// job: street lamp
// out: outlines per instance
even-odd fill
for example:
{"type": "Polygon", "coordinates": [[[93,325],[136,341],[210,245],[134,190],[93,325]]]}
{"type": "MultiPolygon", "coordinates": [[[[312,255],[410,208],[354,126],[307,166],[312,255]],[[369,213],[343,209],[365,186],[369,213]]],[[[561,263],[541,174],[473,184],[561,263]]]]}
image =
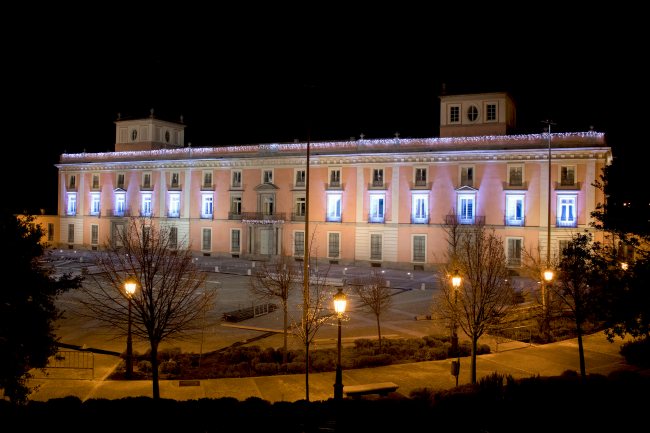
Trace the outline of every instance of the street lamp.
{"type": "Polygon", "coordinates": [[[343,398],[343,385],[342,380],[341,357],[341,319],[346,309],[347,302],[347,298],[340,286],[337,293],[333,296],[334,304],[334,309],[337,314],[338,324],[338,341],[337,345],[338,355],[334,388],[334,397],[337,401],[343,398]]]}
{"type": "Polygon", "coordinates": [[[131,379],[133,374],[133,365],[132,342],[132,334],[131,330],[132,324],[132,298],[135,292],[137,287],[137,283],[134,278],[130,278],[125,281],[124,285],[124,289],[128,300],[128,319],[127,336],[126,359],[126,366],[125,379],[131,379]]]}
{"type": "Polygon", "coordinates": [[[543,277],[545,282],[543,283],[542,304],[544,309],[546,309],[547,305],[548,289],[548,284],[549,286],[554,277],[554,271],[549,268],[550,269],[546,269],[543,273],[543,277]]]}
{"type": "Polygon", "coordinates": [[[455,376],[456,382],[456,386],[458,386],[458,379],[460,368],[460,352],[458,343],[457,326],[458,328],[457,317],[457,303],[458,293],[462,280],[462,279],[457,268],[451,278],[452,285],[454,290],[454,309],[453,314],[452,337],[451,341],[452,347],[452,353],[456,355],[458,360],[452,361],[451,370],[452,375],[455,376]]]}
{"type": "MultiPolygon", "coordinates": [[[[548,180],[547,203],[547,235],[546,268],[550,269],[551,239],[551,173],[552,175],[551,164],[552,160],[551,143],[552,136],[551,133],[551,126],[556,124],[550,120],[546,120],[541,122],[547,125],[548,161],[548,180]]],[[[543,308],[547,307],[545,304],[546,300],[545,284],[542,287],[542,296],[543,308]]],[[[551,276],[547,281],[552,280],[552,271],[551,276]]],[[[546,271],[545,273],[545,280],[546,278],[546,271]]]]}

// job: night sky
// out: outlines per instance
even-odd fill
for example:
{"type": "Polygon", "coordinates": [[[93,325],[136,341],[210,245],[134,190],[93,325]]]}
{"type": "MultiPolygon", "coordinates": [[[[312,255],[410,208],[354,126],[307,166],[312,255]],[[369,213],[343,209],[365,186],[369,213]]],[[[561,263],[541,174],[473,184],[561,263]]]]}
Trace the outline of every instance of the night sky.
{"type": "Polygon", "coordinates": [[[149,8],[78,11],[86,18],[80,19],[57,6],[50,10],[27,11],[12,18],[19,29],[5,39],[3,95],[6,142],[12,160],[4,162],[7,171],[17,158],[17,167],[33,167],[16,183],[10,183],[7,204],[14,211],[46,209],[48,213],[56,213],[57,173],[54,166],[62,152],[113,151],[117,113],[124,117],[147,116],[152,107],[156,116],[175,121],[182,115],[186,126],[186,141],[198,146],[302,140],[337,140],[362,134],[369,138],[438,136],[439,99],[444,82],[447,93],[509,91],[517,105],[517,133],[541,133],[545,118],[555,121],[554,132],[597,130],[605,133],[618,163],[632,170],[643,165],[638,153],[647,140],[641,133],[647,111],[637,103],[647,91],[645,56],[627,54],[641,43],[641,29],[633,24],[631,15],[614,31],[615,11],[588,10],[570,16],[546,9],[529,16],[505,16],[495,9],[469,17],[457,11],[393,10],[325,10],[314,6],[297,9],[243,5],[241,10],[160,10],[154,2],[149,8]]]}

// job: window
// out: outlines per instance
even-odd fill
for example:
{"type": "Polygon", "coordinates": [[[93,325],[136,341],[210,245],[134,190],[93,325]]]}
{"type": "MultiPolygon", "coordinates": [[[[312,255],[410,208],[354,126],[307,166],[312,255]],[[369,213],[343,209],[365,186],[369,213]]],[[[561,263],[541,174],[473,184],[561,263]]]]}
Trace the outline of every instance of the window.
{"type": "Polygon", "coordinates": [[[370,260],[382,260],[382,234],[370,234],[370,260]]]}
{"type": "Polygon", "coordinates": [[[508,266],[517,267],[521,266],[522,258],[522,248],[523,238],[507,238],[507,250],[506,254],[508,266]]]}
{"type": "Polygon", "coordinates": [[[67,198],[67,207],[66,211],[67,215],[76,215],[76,211],[77,199],[76,193],[68,193],[67,198]]]}
{"type": "Polygon", "coordinates": [[[496,122],[497,120],[497,107],[496,103],[487,103],[485,108],[486,112],[486,122],[496,122]]]}
{"type": "Polygon", "coordinates": [[[100,188],[100,179],[99,174],[93,174],[92,177],[92,184],[91,188],[96,190],[100,188]]]}
{"type": "Polygon", "coordinates": [[[273,215],[274,213],[274,196],[270,195],[266,195],[262,197],[262,208],[263,214],[268,215],[273,215]]]}
{"type": "Polygon", "coordinates": [[[91,199],[90,210],[90,214],[93,215],[99,215],[100,213],[100,193],[91,193],[90,197],[91,199]]]}
{"type": "Polygon", "coordinates": [[[305,170],[296,170],[295,175],[295,186],[298,187],[303,187],[305,186],[306,172],[305,170]]]}
{"type": "Polygon", "coordinates": [[[563,259],[565,249],[569,247],[569,240],[558,240],[559,254],[558,256],[560,261],[563,259]]]}
{"type": "Polygon", "coordinates": [[[384,194],[370,194],[370,207],[369,222],[384,222],[385,202],[385,198],[384,194]]]}
{"type": "Polygon", "coordinates": [[[212,172],[206,171],[208,172],[203,172],[203,187],[206,188],[212,188],[212,172]]]}
{"type": "Polygon", "coordinates": [[[379,187],[383,186],[384,184],[384,170],[382,169],[373,169],[372,178],[372,186],[379,187]]]}
{"type": "Polygon", "coordinates": [[[236,188],[240,188],[242,185],[242,172],[239,170],[234,170],[232,171],[231,182],[232,180],[231,186],[236,188]]]}
{"type": "Polygon", "coordinates": [[[331,168],[329,174],[329,186],[332,187],[336,188],[341,186],[341,172],[340,168],[331,168]]]}
{"type": "Polygon", "coordinates": [[[461,166],[460,169],[460,185],[463,186],[468,186],[473,187],[474,183],[474,167],[470,166],[461,166]]]}
{"type": "Polygon", "coordinates": [[[415,185],[418,186],[426,186],[427,182],[427,169],[425,168],[416,168],[415,171],[415,185]]]}
{"type": "Polygon", "coordinates": [[[295,203],[295,215],[298,216],[304,217],[306,213],[306,198],[304,197],[297,197],[295,203]]]}
{"type": "Polygon", "coordinates": [[[560,186],[575,186],[575,166],[561,166],[560,171],[560,186]]]}
{"type": "Polygon", "coordinates": [[[428,223],[428,194],[424,193],[422,194],[412,194],[412,223],[428,223]]]}
{"type": "Polygon", "coordinates": [[[449,118],[448,120],[450,124],[460,123],[460,106],[456,105],[453,105],[449,106],[449,118]]]}
{"type": "Polygon", "coordinates": [[[230,207],[230,212],[231,216],[240,215],[241,215],[242,209],[242,200],[241,196],[231,196],[230,207]]]}
{"type": "Polygon", "coordinates": [[[524,225],[524,194],[506,194],[506,216],[505,221],[506,225],[524,225]]]}
{"type": "Polygon", "coordinates": [[[207,194],[202,194],[201,214],[201,218],[213,218],[213,196],[212,192],[207,194]]]}
{"type": "Polygon", "coordinates": [[[576,217],[577,217],[576,208],[576,195],[571,195],[559,194],[557,200],[557,206],[558,210],[557,215],[557,225],[560,227],[575,227],[577,222],[576,217]]]}
{"type": "Polygon", "coordinates": [[[328,258],[339,258],[340,252],[340,233],[336,232],[329,232],[328,235],[328,258]]]}
{"type": "Polygon", "coordinates": [[[169,195],[169,199],[168,216],[171,217],[179,217],[180,215],[180,194],[178,193],[170,193],[169,195]]]}
{"type": "Polygon", "coordinates": [[[114,216],[123,216],[125,215],[126,205],[126,198],[125,193],[116,193],[115,196],[115,209],[114,216]]]}
{"type": "Polygon", "coordinates": [[[55,236],[54,229],[54,224],[52,223],[48,223],[47,230],[47,236],[48,242],[50,242],[54,241],[54,234],[55,236]]]}
{"type": "Polygon", "coordinates": [[[341,222],[341,202],[342,194],[327,194],[327,221],[334,222],[341,222]]]}
{"type": "Polygon", "coordinates": [[[124,189],[125,189],[125,175],[122,173],[118,173],[117,176],[117,188],[124,189]]]}
{"type": "Polygon", "coordinates": [[[294,256],[299,257],[303,257],[304,255],[304,232],[302,231],[295,231],[294,234],[294,256]]]}
{"type": "Polygon", "coordinates": [[[180,184],[179,178],[179,174],[178,172],[175,172],[171,173],[171,180],[170,184],[171,188],[179,188],[180,184]]]}
{"type": "Polygon", "coordinates": [[[472,194],[458,194],[458,220],[460,224],[474,224],[475,200],[475,196],[472,192],[472,194]]]}
{"type": "Polygon", "coordinates": [[[519,187],[523,186],[523,165],[508,165],[508,185],[512,187],[519,187]]]}
{"type": "Polygon", "coordinates": [[[479,113],[479,111],[477,107],[473,105],[470,105],[467,111],[467,118],[470,122],[474,122],[478,119],[479,113]]]}
{"type": "Polygon", "coordinates": [[[91,245],[98,245],[99,234],[98,233],[99,226],[95,224],[92,224],[91,227],[91,245]]]}
{"type": "Polygon", "coordinates": [[[273,171],[271,170],[263,170],[262,182],[266,184],[272,183],[273,181],[273,171]]]}
{"type": "Polygon", "coordinates": [[[68,242],[69,244],[73,244],[75,240],[75,228],[74,224],[68,224],[68,242]]]}
{"type": "Polygon", "coordinates": [[[203,228],[202,231],[202,251],[211,251],[211,240],[212,232],[211,228],[203,228]]]}
{"type": "Polygon", "coordinates": [[[150,193],[142,193],[141,196],[141,215],[144,216],[151,216],[152,214],[152,194],[150,193]]]}
{"type": "Polygon", "coordinates": [[[76,189],[76,175],[70,175],[69,178],[68,189],[72,190],[76,189]]]}
{"type": "Polygon", "coordinates": [[[169,227],[169,245],[170,249],[177,249],[178,245],[178,228],[174,226],[170,226],[172,227],[169,227]]]}
{"type": "Polygon", "coordinates": [[[413,235],[412,240],[412,250],[413,252],[412,261],[421,263],[425,262],[426,254],[426,235],[413,235]]]}
{"type": "Polygon", "coordinates": [[[142,174],[142,187],[147,189],[151,188],[152,183],[151,182],[151,173],[147,172],[142,174]]]}
{"type": "Polygon", "coordinates": [[[241,244],[241,230],[239,229],[231,229],[231,252],[234,253],[238,253],[240,252],[241,244]]]}

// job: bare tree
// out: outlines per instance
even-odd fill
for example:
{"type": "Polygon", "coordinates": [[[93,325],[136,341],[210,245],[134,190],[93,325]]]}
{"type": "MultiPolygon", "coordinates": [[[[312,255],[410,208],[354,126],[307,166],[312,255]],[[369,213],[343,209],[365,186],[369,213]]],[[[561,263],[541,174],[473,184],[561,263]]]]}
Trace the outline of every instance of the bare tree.
{"type": "Polygon", "coordinates": [[[213,306],[216,291],[205,291],[205,274],[198,269],[194,263],[190,249],[171,249],[169,229],[156,225],[151,218],[135,217],[129,219],[124,230],[116,232],[115,239],[107,243],[105,251],[97,262],[100,273],[87,278],[90,283],[83,286],[83,290],[87,296],[81,301],[84,313],[97,320],[103,325],[126,333],[131,321],[133,337],[149,341],[153,381],[153,399],[160,399],[158,376],[158,349],[161,341],[185,338],[191,333],[201,329],[203,313],[213,306]],[[129,300],[124,288],[126,278],[135,278],[138,288],[129,300]],[[133,303],[133,320],[128,320],[129,303],[133,303]]]}
{"type": "Polygon", "coordinates": [[[251,293],[258,298],[267,299],[278,299],[282,306],[283,314],[283,356],[282,360],[283,364],[287,363],[289,317],[288,308],[288,303],[289,297],[292,291],[300,281],[302,274],[296,265],[294,260],[283,253],[275,262],[265,263],[257,269],[251,280],[251,293]]]}
{"type": "Polygon", "coordinates": [[[392,291],[386,284],[386,280],[382,274],[374,272],[363,277],[353,279],[351,283],[361,303],[362,307],[374,314],[376,319],[379,347],[380,351],[382,347],[380,319],[381,315],[389,309],[392,303],[392,291]]]}
{"type": "Polygon", "coordinates": [[[459,238],[453,263],[454,268],[447,267],[440,280],[440,291],[434,308],[438,316],[444,319],[453,320],[471,340],[471,383],[476,383],[476,357],[478,340],[485,332],[499,324],[513,303],[513,291],[508,281],[508,273],[502,239],[491,230],[487,230],[482,224],[467,227],[459,238]],[[459,288],[453,288],[449,276],[457,270],[462,278],[459,288]]]}

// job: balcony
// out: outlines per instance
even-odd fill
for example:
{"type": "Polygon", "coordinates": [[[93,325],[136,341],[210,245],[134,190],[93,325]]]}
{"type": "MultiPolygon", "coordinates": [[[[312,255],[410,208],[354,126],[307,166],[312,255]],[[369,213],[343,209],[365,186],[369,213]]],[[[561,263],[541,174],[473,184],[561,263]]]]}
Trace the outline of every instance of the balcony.
{"type": "Polygon", "coordinates": [[[330,183],[326,184],[326,189],[329,190],[342,190],[343,188],[343,184],[339,181],[331,181],[330,183]]]}
{"type": "Polygon", "coordinates": [[[292,213],[291,216],[291,220],[294,221],[305,221],[305,214],[303,213],[292,213]]]}
{"type": "Polygon", "coordinates": [[[234,212],[230,211],[232,212],[228,212],[228,219],[231,220],[241,220],[242,218],[242,213],[240,212],[234,212]]]}
{"type": "Polygon", "coordinates": [[[412,214],[411,219],[411,223],[414,224],[429,224],[429,217],[428,215],[424,216],[413,216],[412,214]]]}
{"type": "Polygon", "coordinates": [[[562,180],[564,181],[554,183],[555,186],[555,190],[580,190],[581,188],[581,182],[573,182],[569,180],[562,180]]]}
{"type": "Polygon", "coordinates": [[[371,223],[383,223],[385,222],[385,218],[384,215],[375,215],[369,214],[368,217],[368,222],[371,223]]]}
{"type": "Polygon", "coordinates": [[[415,180],[415,181],[411,183],[411,189],[414,190],[427,190],[431,189],[432,185],[431,183],[426,181],[427,180],[415,180]]]}
{"type": "Polygon", "coordinates": [[[241,219],[249,223],[256,224],[263,224],[284,223],[285,219],[285,213],[276,213],[270,214],[262,212],[243,212],[241,215],[241,219]]]}
{"type": "Polygon", "coordinates": [[[528,182],[513,182],[507,183],[509,182],[503,182],[503,189],[506,190],[519,190],[524,191],[528,189],[528,182]]]}
{"type": "Polygon", "coordinates": [[[200,219],[205,220],[213,220],[214,216],[214,214],[213,213],[207,214],[201,213],[200,218],[200,219]]]}
{"type": "Polygon", "coordinates": [[[168,218],[180,218],[180,211],[178,210],[168,210],[167,215],[168,218]]]}
{"type": "Polygon", "coordinates": [[[522,263],[522,259],[519,257],[511,257],[507,258],[507,266],[510,267],[521,267],[522,263]]]}
{"type": "Polygon", "coordinates": [[[577,227],[577,221],[576,219],[570,220],[558,218],[556,220],[556,226],[559,227],[567,227],[571,228],[572,227],[577,227]]]}
{"type": "Polygon", "coordinates": [[[140,186],[140,191],[153,191],[153,186],[150,184],[144,184],[140,186]]]}
{"type": "Polygon", "coordinates": [[[525,224],[525,217],[519,217],[519,218],[511,216],[505,216],[504,221],[504,225],[509,226],[524,226],[525,224]]]}
{"type": "Polygon", "coordinates": [[[463,217],[460,215],[455,215],[445,215],[445,224],[449,226],[460,225],[485,225],[485,216],[479,216],[463,217]]]}
{"type": "Polygon", "coordinates": [[[342,222],[342,220],[341,215],[326,215],[326,221],[329,222],[342,222]]]}
{"type": "Polygon", "coordinates": [[[117,208],[113,209],[109,209],[106,211],[106,215],[116,217],[129,217],[131,216],[131,212],[127,209],[122,209],[117,208]]]}
{"type": "Polygon", "coordinates": [[[296,181],[294,187],[299,188],[304,188],[305,186],[305,181],[303,180],[299,181],[296,181]]]}
{"type": "Polygon", "coordinates": [[[211,183],[207,184],[202,184],[200,189],[202,190],[200,191],[214,191],[215,185],[211,183]]]}
{"type": "Polygon", "coordinates": [[[368,185],[368,189],[370,190],[374,189],[375,190],[387,189],[387,185],[381,180],[374,180],[369,184],[368,185]]]}

